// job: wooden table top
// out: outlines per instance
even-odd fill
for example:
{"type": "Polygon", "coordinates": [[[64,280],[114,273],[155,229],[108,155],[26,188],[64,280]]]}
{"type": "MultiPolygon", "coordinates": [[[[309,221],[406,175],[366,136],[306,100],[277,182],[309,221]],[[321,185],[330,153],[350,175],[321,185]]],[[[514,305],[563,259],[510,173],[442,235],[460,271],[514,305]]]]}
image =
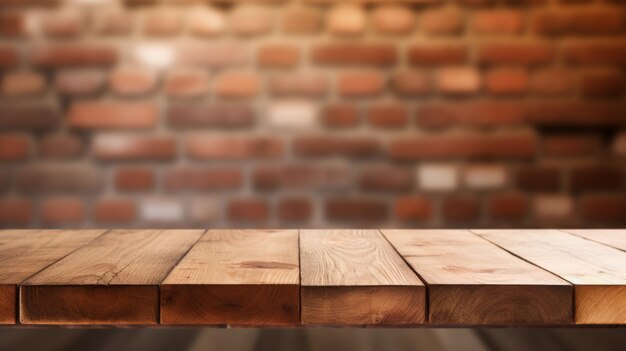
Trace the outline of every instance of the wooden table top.
{"type": "Polygon", "coordinates": [[[120,230],[2,230],[0,234],[0,325],[80,325],[303,326],[525,326],[626,325],[626,230],[120,230]]]}

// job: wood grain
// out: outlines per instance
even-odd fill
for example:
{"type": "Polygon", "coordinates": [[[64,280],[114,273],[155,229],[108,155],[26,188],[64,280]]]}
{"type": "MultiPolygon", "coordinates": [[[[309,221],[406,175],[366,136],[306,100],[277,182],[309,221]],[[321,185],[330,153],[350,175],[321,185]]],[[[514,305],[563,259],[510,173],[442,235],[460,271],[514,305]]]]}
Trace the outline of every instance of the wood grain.
{"type": "Polygon", "coordinates": [[[626,324],[626,253],[617,249],[556,230],[481,230],[475,232],[490,241],[521,257],[526,260],[558,275],[564,279],[574,284],[575,294],[575,323],[580,324],[626,324]]]}
{"type": "Polygon", "coordinates": [[[572,322],[572,288],[568,283],[552,274],[518,258],[466,230],[383,230],[384,234],[396,249],[427,284],[429,291],[429,322],[436,324],[482,325],[525,325],[566,324],[572,322]]]}
{"type": "Polygon", "coordinates": [[[391,246],[377,230],[304,230],[300,232],[302,324],[343,325],[412,325],[425,323],[425,288],[423,284],[391,246]]]}
{"type": "Polygon", "coordinates": [[[299,281],[298,234],[297,230],[209,230],[171,272],[161,286],[161,323],[166,324],[190,324],[283,325],[296,325],[299,321],[299,281]]]}
{"type": "Polygon", "coordinates": [[[589,240],[604,244],[621,250],[626,252],[626,230],[608,229],[602,230],[565,230],[565,232],[579,236],[589,240]]]}
{"type": "Polygon", "coordinates": [[[71,252],[79,247],[88,243],[105,231],[103,230],[66,231],[60,230],[1,230],[0,235],[0,324],[12,324],[16,323],[17,286],[25,280],[71,252]]]}
{"type": "Polygon", "coordinates": [[[200,230],[114,230],[106,233],[27,280],[20,288],[20,306],[21,322],[25,324],[156,324],[158,320],[158,286],[176,264],[204,232],[200,230]]]}

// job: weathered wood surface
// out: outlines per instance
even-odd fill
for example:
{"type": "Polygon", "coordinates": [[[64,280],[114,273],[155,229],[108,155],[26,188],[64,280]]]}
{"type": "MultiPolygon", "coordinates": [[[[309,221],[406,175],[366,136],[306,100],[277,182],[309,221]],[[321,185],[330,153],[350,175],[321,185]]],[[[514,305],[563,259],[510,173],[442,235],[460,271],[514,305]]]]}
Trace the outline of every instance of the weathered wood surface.
{"type": "Polygon", "coordinates": [[[516,325],[626,324],[626,253],[623,246],[626,231],[550,230],[212,230],[91,230],[68,231],[0,230],[0,323],[47,325],[136,325],[140,324],[273,326],[352,325],[406,326],[428,324],[439,326],[516,325]]]}
{"type": "Polygon", "coordinates": [[[200,237],[204,231],[200,230],[114,230],[106,233],[35,275],[20,286],[20,301],[21,323],[27,324],[158,324],[159,298],[159,285],[175,265],[200,237]]]}
{"type": "Polygon", "coordinates": [[[425,323],[425,286],[381,234],[378,230],[303,230],[300,235],[302,324],[362,325],[408,325],[425,323]]]}
{"type": "Polygon", "coordinates": [[[589,240],[557,230],[476,230],[475,232],[490,241],[530,262],[558,275],[574,285],[575,293],[575,323],[580,324],[626,324],[626,252],[589,240]]]}
{"type": "Polygon", "coordinates": [[[429,291],[429,321],[436,324],[487,325],[550,325],[567,324],[572,322],[572,288],[570,284],[550,273],[509,254],[496,246],[466,230],[383,230],[384,235],[427,284],[429,291]]]}
{"type": "Polygon", "coordinates": [[[161,285],[161,323],[166,324],[201,325],[210,324],[262,325],[297,325],[299,321],[299,271],[298,230],[209,230],[169,275],[161,285]]]}
{"type": "Polygon", "coordinates": [[[17,287],[27,279],[81,246],[88,243],[106,231],[102,230],[88,230],[74,231],[52,230],[5,230],[0,232],[0,324],[12,324],[16,323],[17,287]]]}

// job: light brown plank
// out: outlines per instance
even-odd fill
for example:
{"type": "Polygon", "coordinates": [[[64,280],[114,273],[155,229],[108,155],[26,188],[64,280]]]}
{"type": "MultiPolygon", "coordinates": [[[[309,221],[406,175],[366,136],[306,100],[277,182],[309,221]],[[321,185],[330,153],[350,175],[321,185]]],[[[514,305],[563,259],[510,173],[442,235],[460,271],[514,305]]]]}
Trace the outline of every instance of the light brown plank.
{"type": "Polygon", "coordinates": [[[602,230],[565,230],[565,232],[579,236],[589,240],[604,244],[626,252],[626,230],[608,229],[602,230]]]}
{"type": "Polygon", "coordinates": [[[425,323],[425,288],[423,284],[391,246],[377,230],[304,230],[300,232],[302,324],[333,325],[412,325],[425,323]]]}
{"type": "Polygon", "coordinates": [[[298,234],[297,230],[209,230],[171,272],[161,286],[161,323],[166,324],[188,324],[199,325],[203,324],[268,325],[296,325],[299,320],[299,281],[298,234]]]}
{"type": "Polygon", "coordinates": [[[626,323],[626,253],[616,249],[556,230],[481,230],[475,232],[490,241],[523,258],[553,273],[574,284],[575,294],[575,322],[579,324],[621,324],[626,323]]]}
{"type": "Polygon", "coordinates": [[[546,325],[571,324],[573,319],[572,312],[572,288],[570,284],[552,274],[518,258],[466,230],[382,230],[385,236],[427,284],[429,293],[429,322],[436,324],[479,325],[546,325]]]}
{"type": "Polygon", "coordinates": [[[52,230],[2,230],[0,234],[0,324],[12,324],[16,323],[17,286],[25,280],[71,252],[79,247],[88,243],[105,231],[103,230],[86,230],[74,231],[52,230]]]}
{"type": "Polygon", "coordinates": [[[158,286],[181,258],[201,236],[204,231],[198,230],[115,230],[106,233],[27,280],[20,288],[20,302],[21,322],[25,324],[156,324],[158,320],[158,286]]]}

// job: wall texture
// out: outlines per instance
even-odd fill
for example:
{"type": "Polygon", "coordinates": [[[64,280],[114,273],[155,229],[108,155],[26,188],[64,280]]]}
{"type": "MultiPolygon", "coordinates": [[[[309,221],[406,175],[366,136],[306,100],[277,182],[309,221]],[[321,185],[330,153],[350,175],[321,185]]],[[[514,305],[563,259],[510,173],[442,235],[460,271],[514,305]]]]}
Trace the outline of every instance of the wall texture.
{"type": "Polygon", "coordinates": [[[0,226],[5,227],[336,227],[359,226],[408,227],[577,227],[624,226],[626,222],[626,2],[599,0],[549,0],[491,1],[487,0],[323,1],[301,0],[269,1],[208,1],[0,0],[0,226]]]}

